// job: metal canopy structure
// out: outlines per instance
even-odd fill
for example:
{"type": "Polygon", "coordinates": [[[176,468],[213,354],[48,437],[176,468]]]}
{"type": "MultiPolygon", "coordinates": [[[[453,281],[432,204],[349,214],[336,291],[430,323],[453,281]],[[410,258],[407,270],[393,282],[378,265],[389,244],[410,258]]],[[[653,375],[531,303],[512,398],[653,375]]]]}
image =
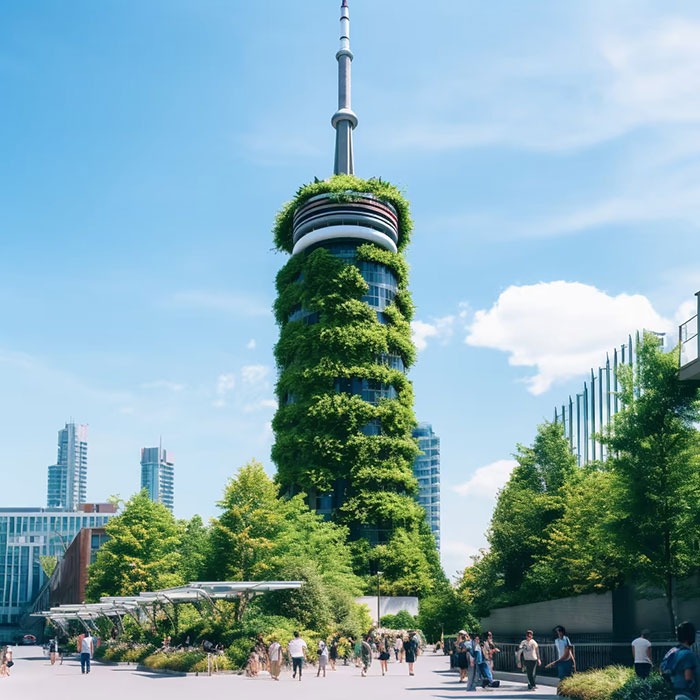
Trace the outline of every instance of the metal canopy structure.
{"type": "Polygon", "coordinates": [[[232,600],[242,596],[252,596],[274,591],[296,589],[300,588],[303,582],[299,581],[220,581],[216,582],[192,582],[182,586],[154,591],[148,591],[132,596],[102,596],[99,603],[68,604],[54,607],[47,611],[32,614],[36,617],[44,617],[53,621],[65,630],[64,622],[79,621],[87,631],[89,624],[101,617],[109,619],[115,617],[121,622],[122,615],[128,614],[136,618],[136,614],[144,608],[157,602],[173,604],[193,603],[204,600],[214,607],[214,600],[232,600]]]}

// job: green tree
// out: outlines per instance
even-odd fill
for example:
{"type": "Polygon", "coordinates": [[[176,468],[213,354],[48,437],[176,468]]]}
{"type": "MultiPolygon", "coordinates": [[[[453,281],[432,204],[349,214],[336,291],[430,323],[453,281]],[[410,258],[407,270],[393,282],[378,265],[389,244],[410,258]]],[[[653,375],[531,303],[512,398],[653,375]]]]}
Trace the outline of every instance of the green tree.
{"type": "Polygon", "coordinates": [[[195,515],[188,521],[180,521],[179,525],[182,530],[180,552],[180,573],[183,581],[188,582],[201,580],[205,572],[209,543],[209,530],[204,525],[202,519],[199,515],[195,515]]]}
{"type": "Polygon", "coordinates": [[[40,564],[43,571],[47,578],[51,578],[52,575],[58,563],[57,557],[53,556],[40,556],[40,564]]]}
{"type": "Polygon", "coordinates": [[[169,510],[162,504],[151,501],[145,489],[132,497],[126,504],[122,513],[109,521],[105,527],[110,538],[99,550],[95,563],[89,567],[86,597],[88,601],[98,601],[101,596],[133,595],[142,591],[155,590],[181,584],[183,580],[179,572],[180,560],[181,531],[169,510]]]}
{"type": "Polygon", "coordinates": [[[519,446],[515,456],[518,463],[505,487],[500,492],[492,518],[488,536],[492,556],[502,582],[500,589],[503,594],[517,597],[532,564],[546,554],[549,531],[554,522],[562,516],[564,506],[562,490],[567,479],[576,468],[576,461],[564,436],[562,425],[546,422],[539,426],[532,447],[519,446]]]}
{"type": "Polygon", "coordinates": [[[548,532],[546,553],[536,560],[526,574],[523,590],[527,598],[542,599],[610,590],[624,582],[624,562],[612,535],[615,520],[611,501],[612,475],[594,466],[573,470],[562,489],[563,510],[562,517],[554,523],[548,532]]]}
{"type": "Polygon", "coordinates": [[[418,625],[425,634],[428,640],[434,642],[440,639],[442,634],[454,634],[461,629],[474,630],[479,628],[478,620],[473,614],[467,598],[448,584],[443,584],[436,588],[435,592],[419,601],[418,625]]]}
{"type": "Polygon", "coordinates": [[[697,386],[678,381],[678,352],[664,353],[654,334],[646,333],[638,348],[636,368],[624,366],[619,369],[623,410],[616,415],[611,427],[601,439],[611,452],[607,464],[612,476],[612,495],[615,543],[625,559],[628,574],[634,579],[663,589],[667,604],[669,628],[673,630],[676,624],[674,585],[676,579],[687,575],[700,564],[697,532],[700,524],[700,444],[695,426],[700,420],[700,405],[697,386]]]}
{"type": "MultiPolygon", "coordinates": [[[[294,575],[302,577],[306,587],[300,592],[282,591],[269,598],[270,604],[290,610],[304,610],[302,623],[310,620],[310,600],[317,600],[315,621],[319,626],[326,625],[331,618],[337,621],[350,613],[348,596],[358,595],[361,590],[361,581],[352,571],[351,554],[346,541],[347,529],[330,522],[326,522],[306,506],[303,493],[288,500],[280,497],[279,488],[267,475],[259,462],[253,461],[239,470],[238,474],[226,486],[223,499],[218,505],[223,511],[220,517],[212,522],[210,553],[206,569],[211,580],[274,580],[294,575]]],[[[238,612],[239,620],[244,613],[247,601],[241,600],[238,612]]]]}

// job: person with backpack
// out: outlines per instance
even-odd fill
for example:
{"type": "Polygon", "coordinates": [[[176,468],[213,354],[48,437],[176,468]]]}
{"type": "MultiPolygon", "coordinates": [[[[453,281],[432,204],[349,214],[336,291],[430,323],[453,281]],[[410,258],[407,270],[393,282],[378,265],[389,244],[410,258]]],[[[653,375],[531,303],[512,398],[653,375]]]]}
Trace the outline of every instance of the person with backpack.
{"type": "Polygon", "coordinates": [[[675,692],[675,700],[697,700],[700,693],[700,660],[690,647],[695,643],[696,635],[695,625],[687,621],[680,624],[677,628],[677,638],[679,645],[669,650],[663,658],[660,669],[663,676],[672,687],[675,692]]]}
{"type": "Polygon", "coordinates": [[[564,627],[560,624],[554,628],[555,639],[554,642],[557,654],[557,658],[546,666],[546,668],[556,665],[559,682],[571,676],[576,670],[573,647],[564,627]]]}

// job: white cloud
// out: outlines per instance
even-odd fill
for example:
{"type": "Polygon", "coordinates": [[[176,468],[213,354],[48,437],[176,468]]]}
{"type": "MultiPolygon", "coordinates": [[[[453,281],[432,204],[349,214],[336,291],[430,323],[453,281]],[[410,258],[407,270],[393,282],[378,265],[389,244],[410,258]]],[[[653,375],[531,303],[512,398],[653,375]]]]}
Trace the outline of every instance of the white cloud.
{"type": "Polygon", "coordinates": [[[453,490],[461,496],[495,497],[497,493],[507,482],[513,469],[518,463],[514,460],[502,459],[478,468],[468,481],[453,487],[453,490]]]}
{"type": "Polygon", "coordinates": [[[241,370],[242,381],[246,384],[252,385],[257,384],[266,378],[270,371],[270,367],[263,365],[246,365],[241,370]]]}
{"type": "Polygon", "coordinates": [[[174,392],[178,392],[182,391],[186,385],[166,380],[157,380],[155,381],[149,382],[141,384],[141,389],[163,389],[174,392]]]}
{"type": "Polygon", "coordinates": [[[453,326],[455,318],[452,314],[444,317],[432,319],[430,323],[417,320],[411,322],[412,339],[418,350],[421,351],[427,348],[429,338],[433,338],[444,344],[448,342],[453,333],[453,326]]]}
{"type": "Polygon", "coordinates": [[[233,390],[235,386],[235,375],[231,373],[219,375],[217,380],[216,391],[218,398],[213,401],[212,405],[219,408],[224,407],[226,404],[225,396],[233,390]]]}
{"type": "Polygon", "coordinates": [[[678,308],[674,316],[674,319],[678,325],[683,324],[697,314],[698,310],[697,300],[686,300],[678,308]]]}
{"type": "Polygon", "coordinates": [[[260,400],[246,404],[244,406],[243,410],[247,413],[253,412],[264,409],[277,409],[278,405],[277,401],[273,399],[260,399],[260,400]]]}
{"type": "Polygon", "coordinates": [[[255,339],[251,339],[246,345],[246,348],[252,350],[256,348],[256,343],[255,339]]]}
{"type": "Polygon", "coordinates": [[[605,353],[625,340],[628,333],[644,329],[662,332],[674,332],[673,323],[656,312],[647,298],[641,295],[622,294],[611,296],[593,286],[575,282],[557,281],[530,285],[508,287],[499,297],[491,309],[476,311],[465,342],[469,345],[496,349],[509,353],[509,364],[513,366],[535,367],[538,372],[525,380],[531,393],[538,395],[549,389],[555,383],[580,374],[590,367],[598,366],[604,361],[605,353]]]}
{"type": "Polygon", "coordinates": [[[225,292],[216,292],[201,290],[188,290],[174,293],[167,302],[168,306],[182,308],[221,312],[237,316],[245,316],[250,317],[267,315],[271,313],[269,306],[249,295],[236,294],[225,292]]]}

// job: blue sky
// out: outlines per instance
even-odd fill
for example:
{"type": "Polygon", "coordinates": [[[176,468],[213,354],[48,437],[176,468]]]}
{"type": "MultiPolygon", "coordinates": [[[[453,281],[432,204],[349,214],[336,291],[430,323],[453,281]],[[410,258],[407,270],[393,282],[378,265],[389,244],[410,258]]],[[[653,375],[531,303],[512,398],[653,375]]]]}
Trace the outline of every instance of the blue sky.
{"type": "MultiPolygon", "coordinates": [[[[176,457],[176,516],[213,515],[225,481],[247,460],[258,457],[271,470],[275,325],[271,313],[274,276],[286,256],[273,252],[270,231],[275,211],[304,182],[331,174],[339,2],[109,1],[5,3],[0,7],[0,158],[0,386],[0,422],[5,476],[0,505],[44,505],[47,467],[55,458],[56,431],[70,418],[90,424],[88,498],[130,494],[139,488],[139,448],[163,442],[176,457]]],[[[639,326],[668,331],[687,316],[700,280],[700,11],[696,3],[594,2],[351,2],[356,164],[360,176],[380,175],[402,186],[412,201],[416,232],[409,252],[420,355],[412,374],[418,420],[430,421],[442,439],[443,559],[449,574],[462,567],[484,539],[495,491],[507,476],[516,442],[530,442],[536,426],[581,383],[589,367],[639,326]]]]}

